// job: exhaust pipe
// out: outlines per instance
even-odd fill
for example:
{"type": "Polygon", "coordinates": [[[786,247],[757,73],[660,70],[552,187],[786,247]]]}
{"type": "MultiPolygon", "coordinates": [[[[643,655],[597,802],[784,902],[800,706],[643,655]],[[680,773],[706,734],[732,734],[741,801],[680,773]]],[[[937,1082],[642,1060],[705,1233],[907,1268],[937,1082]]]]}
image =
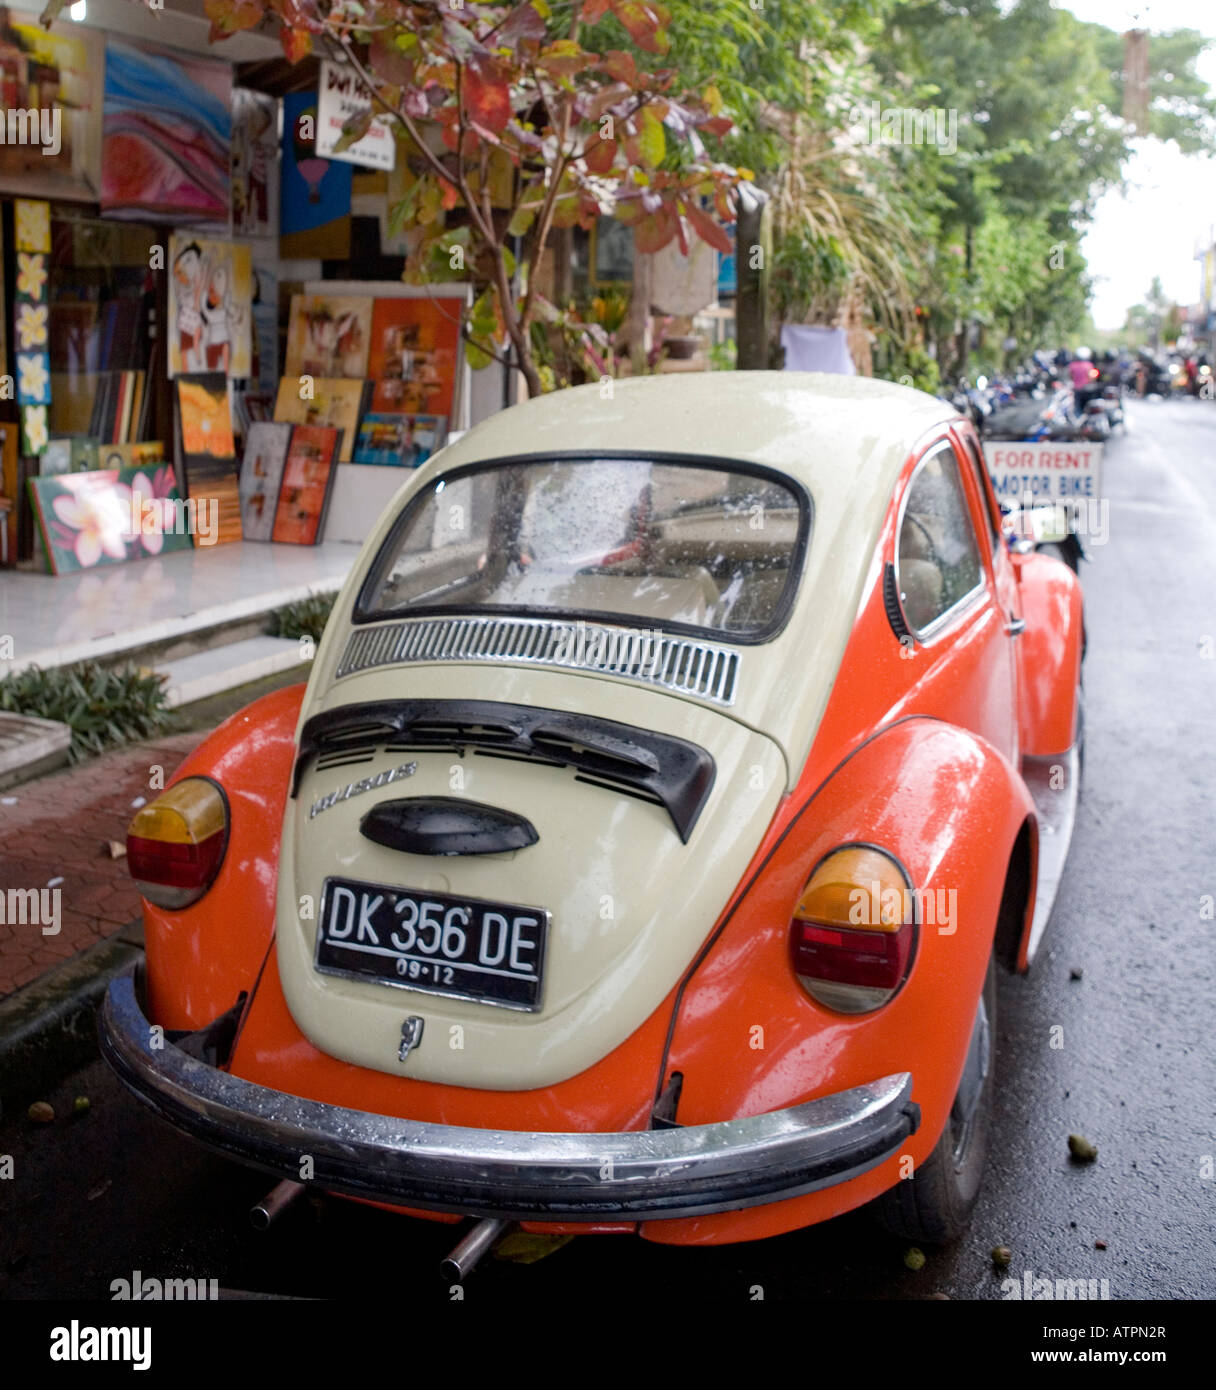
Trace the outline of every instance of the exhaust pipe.
{"type": "Polygon", "coordinates": [[[447,1283],[462,1283],[474,1269],[482,1257],[492,1246],[509,1224],[502,1219],[486,1218],[478,1222],[440,1263],[439,1276],[447,1283]]]}
{"type": "Polygon", "coordinates": [[[304,1193],[306,1184],[290,1180],[284,1180],[276,1185],[262,1200],[251,1208],[250,1220],[255,1230],[264,1231],[304,1193]]]}

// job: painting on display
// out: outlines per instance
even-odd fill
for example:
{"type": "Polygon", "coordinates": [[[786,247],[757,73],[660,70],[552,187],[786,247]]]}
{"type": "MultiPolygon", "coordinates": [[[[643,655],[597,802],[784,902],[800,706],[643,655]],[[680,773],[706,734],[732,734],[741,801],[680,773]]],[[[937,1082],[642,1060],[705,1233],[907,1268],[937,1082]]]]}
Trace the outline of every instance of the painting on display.
{"type": "Polygon", "coordinates": [[[278,231],[278,104],[275,98],[238,86],[232,90],[231,197],[233,233],[238,236],[259,237],[276,235],[278,231]]]}
{"type": "Polygon", "coordinates": [[[311,394],[302,395],[298,377],[288,376],[281,380],[274,413],[275,420],[302,426],[330,426],[339,432],[340,442],[338,456],[342,463],[351,461],[359,420],[363,410],[367,388],[366,381],[317,378],[311,384],[311,394]]]}
{"type": "Polygon", "coordinates": [[[0,146],[0,192],[67,201],[97,201],[101,184],[101,118],[105,45],[101,32],[58,21],[45,30],[36,13],[0,8],[0,82],[3,92],[3,108],[10,119],[23,118],[15,139],[7,128],[6,139],[0,146]],[[37,130],[26,113],[36,113],[37,130]]]}
{"type": "Polygon", "coordinates": [[[7,546],[0,546],[0,554],[6,553],[9,565],[16,565],[18,544],[18,510],[16,505],[19,489],[18,425],[14,422],[0,422],[0,494],[6,497],[12,505],[5,516],[0,516],[0,523],[7,531],[7,546]]]}
{"type": "Polygon", "coordinates": [[[337,432],[331,428],[319,426],[301,426],[293,431],[282,480],[272,535],[273,541],[300,544],[317,544],[321,538],[325,514],[334,478],[337,432]]]}
{"type": "Polygon", "coordinates": [[[376,412],[452,416],[460,345],[460,305],[455,299],[385,298],[374,300],[367,374],[374,382],[371,409],[376,412]]]}
{"type": "Polygon", "coordinates": [[[179,221],[196,225],[228,223],[231,144],[231,65],[110,38],[106,43],[101,194],[102,215],[131,219],[179,221]]]}
{"type": "Polygon", "coordinates": [[[446,418],[441,416],[387,414],[368,412],[360,424],[353,459],[358,464],[414,468],[425,462],[442,446],[446,433],[446,418]]]}
{"type": "Polygon", "coordinates": [[[130,469],[103,469],[28,479],[29,493],[51,573],[59,575],[190,548],[192,543],[172,469],[166,464],[130,469]]]}
{"type": "Polygon", "coordinates": [[[282,258],[322,258],[347,259],[350,254],[352,168],[350,164],[318,157],[315,147],[318,114],[316,93],[302,92],[284,96],[281,174],[280,251],[282,258]]]}
{"type": "Polygon", "coordinates": [[[17,372],[16,393],[22,433],[22,453],[32,456],[41,456],[49,442],[49,409],[51,398],[48,279],[51,244],[50,204],[42,200],[17,199],[14,203],[14,227],[17,261],[14,306],[14,343],[17,372]]]}
{"type": "Polygon", "coordinates": [[[369,345],[372,333],[373,303],[371,297],[353,296],[292,295],[284,375],[310,375],[316,377],[362,378],[368,375],[369,345]]]}
{"type": "Polygon", "coordinates": [[[279,495],[293,427],[289,424],[259,422],[251,425],[245,444],[239,482],[242,528],[245,540],[271,541],[279,495]]]}
{"type": "Polygon", "coordinates": [[[216,522],[210,530],[217,545],[242,539],[237,463],[226,380],[222,375],[210,374],[197,377],[178,376],[177,381],[177,417],[181,464],[187,499],[211,505],[216,522]]]}
{"type": "Polygon", "coordinates": [[[252,271],[253,284],[252,303],[252,358],[250,379],[260,392],[273,394],[276,389],[279,376],[279,341],[278,318],[279,294],[277,264],[267,264],[255,250],[252,271]]]}
{"type": "Polygon", "coordinates": [[[215,372],[234,378],[248,378],[252,372],[253,277],[250,246],[174,232],[170,238],[169,323],[169,376],[215,372]]]}

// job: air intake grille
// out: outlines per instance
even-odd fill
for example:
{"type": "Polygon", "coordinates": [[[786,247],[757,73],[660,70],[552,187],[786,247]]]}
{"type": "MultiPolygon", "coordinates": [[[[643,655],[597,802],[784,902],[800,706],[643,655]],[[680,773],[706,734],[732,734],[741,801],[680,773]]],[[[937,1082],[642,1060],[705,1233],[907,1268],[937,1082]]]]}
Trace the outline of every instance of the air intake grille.
{"type": "Polygon", "coordinates": [[[740,654],[729,647],[647,630],[540,619],[453,618],[409,621],[359,628],[351,634],[337,671],[337,678],[376,667],[413,662],[452,660],[535,664],[594,671],[626,677],[730,706],[736,699],[740,654]]]}

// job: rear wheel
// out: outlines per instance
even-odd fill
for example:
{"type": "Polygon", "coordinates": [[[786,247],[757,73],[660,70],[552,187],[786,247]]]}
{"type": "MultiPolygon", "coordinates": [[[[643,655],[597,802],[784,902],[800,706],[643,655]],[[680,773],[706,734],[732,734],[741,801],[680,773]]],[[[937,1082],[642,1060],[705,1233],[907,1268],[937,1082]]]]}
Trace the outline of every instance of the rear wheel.
{"type": "Polygon", "coordinates": [[[977,1008],[975,1022],[962,1078],[945,1127],[930,1156],[910,1178],[904,1179],[874,1203],[874,1213],[880,1224],[893,1234],[926,1246],[942,1246],[958,1238],[965,1230],[979,1194],[987,1156],[992,1116],[996,1015],[996,978],[994,958],[990,958],[984,987],[977,1008]]]}

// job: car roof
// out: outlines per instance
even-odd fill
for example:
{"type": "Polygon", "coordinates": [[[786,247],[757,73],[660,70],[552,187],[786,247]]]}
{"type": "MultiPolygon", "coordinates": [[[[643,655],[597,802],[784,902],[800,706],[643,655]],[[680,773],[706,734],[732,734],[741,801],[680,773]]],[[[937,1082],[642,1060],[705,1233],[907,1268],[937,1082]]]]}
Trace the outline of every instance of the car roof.
{"type": "MultiPolygon", "coordinates": [[[[610,393],[596,384],[553,392],[493,416],[413,470],[381,517],[345,587],[338,609],[345,617],[374,554],[385,541],[403,505],[453,469],[487,460],[581,452],[674,453],[769,466],[802,482],[815,505],[811,539],[790,617],[780,633],[761,644],[740,646],[738,693],[730,713],[739,721],[772,737],[783,751],[791,787],[803,767],[839,669],[867,584],[874,579],[872,557],[902,469],[912,449],[938,426],[960,419],[948,404],[910,388],[860,377],[775,371],[673,374],[613,381],[610,393]]],[[[324,675],[318,664],[302,716],[327,695],[336,657],[327,657],[324,675]]],[[[334,624],[335,652],[347,638],[334,624]]]]}
{"type": "Polygon", "coordinates": [[[884,381],[822,373],[745,371],[674,374],[618,379],[550,393],[489,418],[442,452],[442,471],[470,462],[524,454],[550,454],[573,450],[648,451],[679,453],[766,465],[791,475],[809,488],[819,508],[852,504],[860,481],[869,496],[889,496],[911,445],[928,429],[955,416],[949,404],[914,389],[884,381]]]}

